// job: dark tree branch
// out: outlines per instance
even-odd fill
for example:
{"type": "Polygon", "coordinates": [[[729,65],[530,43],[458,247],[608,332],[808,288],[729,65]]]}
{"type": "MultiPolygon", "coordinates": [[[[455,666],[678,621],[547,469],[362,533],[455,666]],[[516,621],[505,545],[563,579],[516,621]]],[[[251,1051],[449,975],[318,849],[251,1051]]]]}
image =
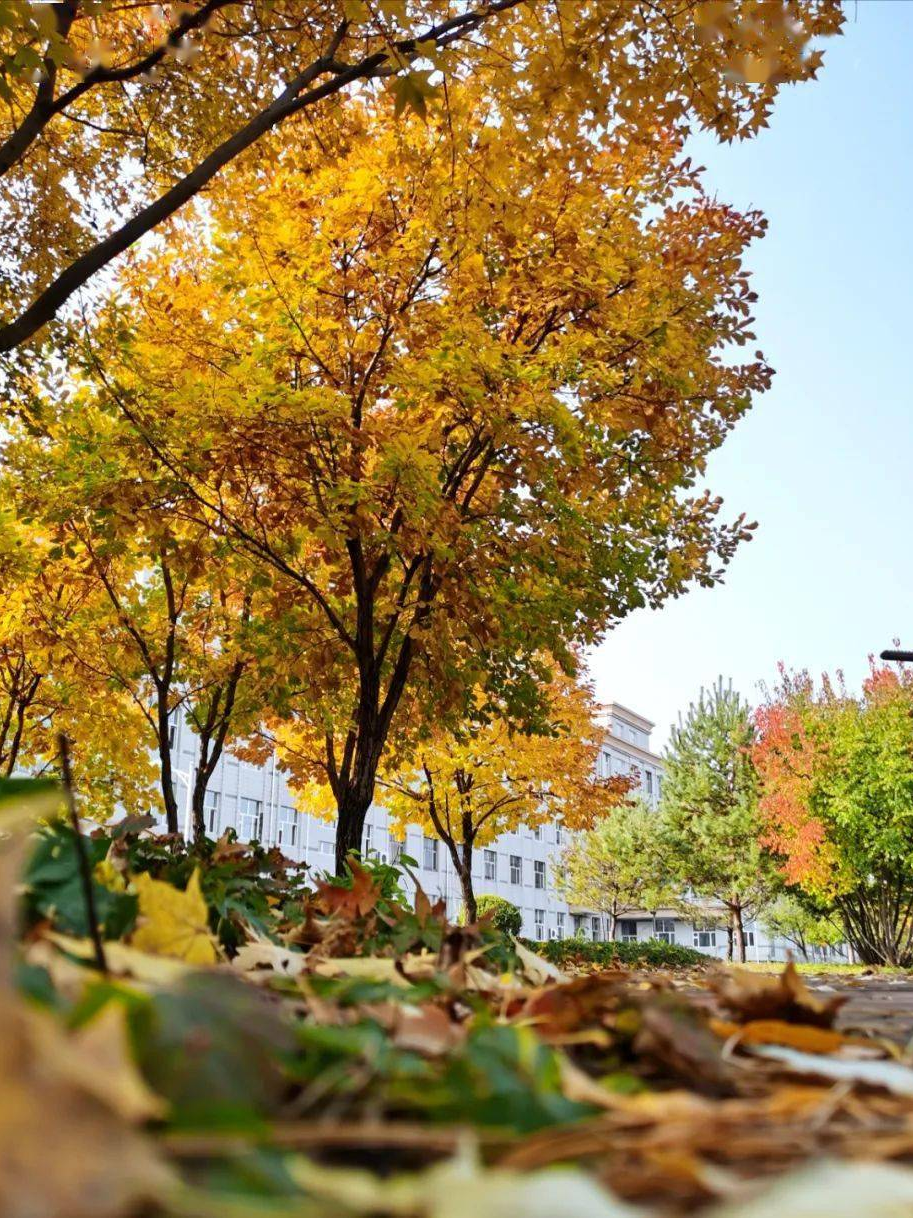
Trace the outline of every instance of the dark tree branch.
{"type": "Polygon", "coordinates": [[[325,53],[292,79],[278,97],[214,149],[195,168],[119,228],[74,260],[16,319],[0,327],[0,352],[11,351],[26,341],[53,318],[70,297],[96,273],[183,206],[214,178],[219,171],[268,132],[286,119],[361,80],[391,74],[391,54],[413,54],[417,43],[434,41],[440,48],[471,32],[491,16],[516,6],[522,0],[491,0],[480,8],[451,18],[414,37],[402,40],[349,66],[335,59],[349,25],[341,21],[325,53]],[[332,78],[312,88],[313,82],[329,72],[332,78]]]}

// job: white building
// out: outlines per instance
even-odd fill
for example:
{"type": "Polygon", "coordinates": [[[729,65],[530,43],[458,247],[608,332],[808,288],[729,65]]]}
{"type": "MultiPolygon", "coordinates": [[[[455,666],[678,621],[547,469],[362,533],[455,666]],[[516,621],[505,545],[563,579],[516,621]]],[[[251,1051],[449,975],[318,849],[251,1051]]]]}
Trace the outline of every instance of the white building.
{"type": "MultiPolygon", "coordinates": [[[[335,824],[295,810],[293,798],[275,758],[264,767],[250,764],[223,753],[207,790],[207,831],[215,837],[232,827],[243,842],[255,839],[268,846],[278,845],[291,860],[305,862],[318,871],[333,868],[335,848],[335,824]]],[[[565,938],[582,931],[589,939],[602,940],[607,937],[608,921],[599,911],[571,907],[557,895],[552,879],[552,866],[566,839],[559,824],[552,823],[535,830],[524,829],[502,835],[488,847],[476,850],[473,880],[476,893],[501,895],[520,908],[523,919],[522,933],[532,939],[565,938]]],[[[643,798],[656,808],[662,790],[662,759],[650,749],[651,721],[615,702],[606,709],[606,733],[597,764],[600,775],[636,775],[643,798]]],[[[419,879],[430,898],[446,897],[448,916],[457,917],[462,900],[460,885],[444,843],[410,826],[403,846],[390,835],[386,810],[375,804],[366,820],[364,847],[393,862],[402,851],[416,860],[419,879]]],[[[726,955],[726,926],[695,923],[670,910],[635,911],[620,920],[616,934],[622,941],[658,939],[698,948],[712,956],[726,955]]],[[[186,723],[175,723],[172,749],[177,803],[182,815],[188,806],[188,786],[197,764],[198,742],[186,723]]],[[[748,959],[785,960],[788,943],[771,941],[759,925],[746,926],[748,959]]]]}

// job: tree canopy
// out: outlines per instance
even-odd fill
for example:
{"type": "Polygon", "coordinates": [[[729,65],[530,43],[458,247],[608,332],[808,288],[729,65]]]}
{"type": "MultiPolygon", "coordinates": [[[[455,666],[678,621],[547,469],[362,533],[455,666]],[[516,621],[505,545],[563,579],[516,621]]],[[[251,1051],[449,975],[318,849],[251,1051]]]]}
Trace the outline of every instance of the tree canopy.
{"type": "Polygon", "coordinates": [[[680,894],[670,882],[657,815],[654,809],[637,800],[621,802],[585,832],[573,835],[562,853],[556,876],[558,890],[568,903],[606,914],[609,919],[609,938],[614,940],[618,919],[636,911],[651,911],[678,901],[680,894]]]}
{"type": "Polygon", "coordinates": [[[763,124],[780,84],[815,75],[822,53],[809,45],[819,35],[838,32],[843,18],[838,0],[788,0],[784,4],[645,0],[619,6],[584,0],[569,6],[538,0],[210,0],[165,4],[108,0],[60,0],[46,5],[2,0],[0,12],[0,161],[6,217],[0,238],[0,350],[10,351],[36,334],[90,278],[208,187],[221,170],[264,140],[280,141],[295,115],[330,125],[366,96],[385,100],[390,116],[408,106],[420,115],[459,84],[468,86],[500,121],[512,124],[534,149],[551,122],[560,123],[565,141],[583,142],[620,121],[635,132],[683,125],[694,118],[726,138],[753,133],[763,124]]]}
{"type": "Polygon", "coordinates": [[[708,197],[676,138],[592,145],[585,162],[531,153],[508,122],[492,127],[469,89],[451,91],[447,116],[390,124],[366,108],[336,133],[330,162],[302,126],[271,163],[210,197],[210,240],[201,245],[199,226],[176,230],[165,250],[136,264],[93,336],[82,389],[67,402],[41,405],[65,431],[84,400],[123,429],[123,445],[146,444],[153,468],[172,485],[187,518],[244,554],[273,589],[273,613],[285,622],[285,681],[275,681],[283,712],[311,731],[311,767],[332,791],[340,814],[339,851],[357,848],[383,750],[407,690],[410,731],[426,716],[458,722],[481,686],[496,712],[527,722],[534,715],[540,653],[572,667],[571,648],[592,643],[628,611],[715,581],[749,528],[743,518],[720,520],[720,500],[691,490],[704,464],[770,378],[763,357],[733,358],[751,339],[751,293],[741,254],[764,224],[708,197]]]}
{"type": "Polygon", "coordinates": [[[380,779],[381,796],[401,834],[414,822],[444,841],[460,880],[468,918],[475,921],[476,903],[472,874],[474,851],[506,832],[538,828],[557,820],[565,830],[588,829],[625,797],[630,785],[626,778],[598,778],[596,763],[602,731],[596,720],[596,708],[590,688],[557,674],[546,691],[545,721],[536,732],[517,731],[502,719],[470,721],[455,731],[435,730],[416,747],[414,764],[398,766],[389,777],[380,779]]]}
{"type": "Polygon", "coordinates": [[[731,686],[724,686],[722,678],[709,690],[704,690],[673,732],[665,759],[661,807],[668,873],[699,898],[709,899],[724,907],[729,916],[737,959],[745,960],[744,917],[758,912],[776,886],[773,870],[761,843],[758,779],[750,755],[755,733],[751,710],[731,686]]]}
{"type": "Polygon", "coordinates": [[[785,878],[816,900],[836,905],[851,943],[865,962],[908,965],[913,958],[913,843],[908,816],[913,799],[913,673],[874,665],[859,697],[852,696],[841,683],[826,678],[817,687],[807,673],[786,674],[757,713],[758,737],[752,755],[763,785],[761,808],[767,844],[780,857],[785,878]]]}

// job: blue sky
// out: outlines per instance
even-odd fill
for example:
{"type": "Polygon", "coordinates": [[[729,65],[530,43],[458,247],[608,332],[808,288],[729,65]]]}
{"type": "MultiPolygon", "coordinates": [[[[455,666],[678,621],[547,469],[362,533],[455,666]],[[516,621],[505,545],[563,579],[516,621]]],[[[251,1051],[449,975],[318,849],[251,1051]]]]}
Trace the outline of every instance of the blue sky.
{"type": "Polygon", "coordinates": [[[657,721],[654,744],[664,744],[670,724],[704,685],[723,673],[750,701],[758,700],[758,681],[775,679],[778,660],[817,673],[843,668],[851,685],[859,685],[869,657],[897,638],[913,647],[913,443],[910,327],[913,301],[913,79],[913,0],[848,0],[845,34],[828,43],[819,80],[781,92],[769,129],[742,145],[719,146],[701,137],[694,147],[712,190],[735,206],[759,206],[769,220],[768,234],[748,254],[755,288],[758,344],[777,371],[773,386],[714,456],[706,479],[734,515],[743,510],[760,524],[754,539],[736,556],[721,587],[697,590],[657,611],[641,610],[623,622],[591,658],[598,695],[604,701],[616,699],[657,721]]]}

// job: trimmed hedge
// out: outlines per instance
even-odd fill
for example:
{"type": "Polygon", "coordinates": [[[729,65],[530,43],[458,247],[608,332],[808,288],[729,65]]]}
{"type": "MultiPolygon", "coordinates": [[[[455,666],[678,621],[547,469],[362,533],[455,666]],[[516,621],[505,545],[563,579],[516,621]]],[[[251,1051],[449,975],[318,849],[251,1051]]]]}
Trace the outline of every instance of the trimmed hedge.
{"type": "Polygon", "coordinates": [[[528,947],[558,966],[590,963],[609,967],[616,964],[645,965],[660,967],[690,967],[707,963],[711,958],[695,949],[654,939],[637,942],[596,942],[575,938],[542,942],[525,941],[528,947]]]}
{"type": "Polygon", "coordinates": [[[520,909],[505,898],[494,895],[486,894],[477,897],[477,912],[479,918],[490,916],[493,925],[505,935],[519,936],[522,928],[522,914],[520,909]]]}

